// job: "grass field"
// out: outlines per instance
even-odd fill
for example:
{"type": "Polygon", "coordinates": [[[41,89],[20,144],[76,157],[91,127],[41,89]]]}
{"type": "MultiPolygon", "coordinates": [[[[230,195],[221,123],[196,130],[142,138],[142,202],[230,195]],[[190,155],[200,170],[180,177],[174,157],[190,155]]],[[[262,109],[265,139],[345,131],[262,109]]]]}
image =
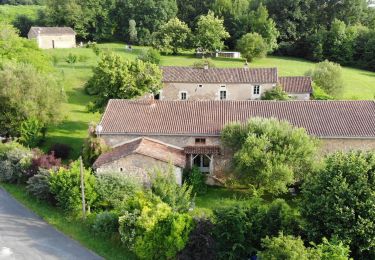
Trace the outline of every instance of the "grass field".
{"type": "Polygon", "coordinates": [[[65,234],[106,259],[135,259],[135,256],[126,249],[121,243],[119,239],[110,239],[101,237],[93,236],[92,232],[90,232],[89,227],[80,219],[66,216],[62,211],[43,202],[41,202],[28,195],[24,186],[20,185],[0,183],[0,185],[16,199],[28,208],[34,212],[50,224],[65,234]]]}
{"type": "MultiPolygon", "coordinates": [[[[59,61],[56,66],[56,70],[62,75],[64,83],[64,87],[68,97],[68,101],[64,106],[64,110],[66,117],[63,123],[50,129],[48,135],[44,148],[46,149],[53,143],[59,142],[69,144],[74,149],[71,158],[74,159],[78,157],[83,141],[87,134],[87,127],[90,121],[98,122],[100,119],[100,115],[87,112],[86,107],[91,98],[83,92],[83,86],[92,74],[92,68],[97,64],[98,58],[91,49],[83,48],[77,48],[75,49],[56,49],[46,51],[51,55],[56,57],[59,61]],[[85,61],[79,62],[74,65],[67,64],[64,59],[71,53],[84,57],[85,61]]],[[[350,68],[343,68],[343,76],[345,82],[344,99],[373,99],[375,95],[375,73],[373,72],[350,68]]],[[[271,56],[251,63],[249,67],[277,67],[279,71],[279,76],[303,75],[310,69],[314,67],[314,63],[301,59],[271,56]]],[[[134,47],[132,52],[126,51],[123,44],[109,43],[111,44],[99,44],[101,49],[115,52],[130,60],[134,60],[142,51],[143,47],[134,47]]],[[[161,65],[189,66],[199,60],[192,55],[185,54],[178,56],[162,56],[161,65]]],[[[213,61],[217,67],[242,67],[245,61],[241,60],[226,59],[220,58],[213,61]]]]}
{"type": "Polygon", "coordinates": [[[12,23],[16,17],[16,16],[20,15],[24,15],[28,17],[33,20],[37,19],[37,15],[39,10],[43,10],[44,8],[43,6],[35,5],[0,5],[0,22],[5,22],[12,23]]]}

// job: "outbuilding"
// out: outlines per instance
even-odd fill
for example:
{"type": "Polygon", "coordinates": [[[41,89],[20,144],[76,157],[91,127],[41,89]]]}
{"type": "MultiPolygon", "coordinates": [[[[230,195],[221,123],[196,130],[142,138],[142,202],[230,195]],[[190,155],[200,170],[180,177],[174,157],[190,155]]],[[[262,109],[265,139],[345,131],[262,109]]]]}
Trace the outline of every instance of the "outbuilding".
{"type": "Polygon", "coordinates": [[[72,28],[68,27],[31,27],[31,28],[28,34],[28,39],[35,39],[39,48],[43,49],[66,48],[72,48],[76,47],[76,33],[72,28]]]}

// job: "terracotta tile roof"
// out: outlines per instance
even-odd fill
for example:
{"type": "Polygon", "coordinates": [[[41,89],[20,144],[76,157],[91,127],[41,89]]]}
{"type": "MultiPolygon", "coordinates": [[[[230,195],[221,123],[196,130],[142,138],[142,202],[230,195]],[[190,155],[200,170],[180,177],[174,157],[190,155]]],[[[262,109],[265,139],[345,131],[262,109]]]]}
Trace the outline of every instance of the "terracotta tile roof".
{"type": "Polygon", "coordinates": [[[279,78],[279,82],[282,86],[285,92],[290,93],[297,93],[295,94],[302,93],[312,93],[312,81],[311,77],[307,77],[302,76],[298,77],[281,77],[279,78]]]}
{"type": "Polygon", "coordinates": [[[321,137],[368,137],[375,138],[375,101],[369,101],[242,101],[142,101],[120,100],[110,100],[101,122],[103,129],[101,134],[123,134],[172,135],[179,135],[200,136],[207,135],[212,136],[219,135],[222,128],[225,124],[235,121],[243,122],[253,117],[277,118],[281,120],[286,120],[296,126],[306,128],[309,134],[321,137]]]}
{"type": "Polygon", "coordinates": [[[97,168],[103,165],[111,162],[125,157],[132,154],[139,154],[153,158],[164,162],[171,163],[176,166],[184,168],[186,165],[186,158],[183,149],[179,149],[160,142],[159,141],[146,138],[140,138],[135,140],[116,147],[112,150],[108,152],[103,154],[96,160],[94,164],[94,168],[97,168]]]}
{"type": "Polygon", "coordinates": [[[218,68],[200,69],[189,67],[183,67],[169,66],[167,67],[162,67],[163,75],[163,82],[196,83],[223,83],[221,84],[230,83],[277,83],[278,81],[277,68],[218,68]]]}
{"type": "Polygon", "coordinates": [[[31,27],[30,31],[34,31],[37,35],[76,35],[75,31],[72,28],[68,27],[31,27]]]}
{"type": "Polygon", "coordinates": [[[186,154],[208,154],[219,155],[221,150],[219,146],[205,146],[201,145],[203,146],[188,146],[184,148],[185,155],[186,154]]]}

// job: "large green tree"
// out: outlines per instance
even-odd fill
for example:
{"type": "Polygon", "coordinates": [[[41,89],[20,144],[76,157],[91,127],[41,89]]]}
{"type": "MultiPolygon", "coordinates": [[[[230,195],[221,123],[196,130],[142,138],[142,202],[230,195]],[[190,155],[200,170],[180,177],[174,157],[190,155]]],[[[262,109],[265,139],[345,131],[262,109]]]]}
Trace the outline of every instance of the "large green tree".
{"type": "Polygon", "coordinates": [[[203,53],[211,53],[217,50],[221,50],[224,46],[224,40],[230,36],[226,30],[223,24],[223,20],[215,16],[214,12],[210,12],[205,16],[201,16],[197,23],[197,28],[195,33],[196,35],[196,47],[200,48],[203,53]]]}
{"type": "Polygon", "coordinates": [[[348,243],[356,259],[373,259],[375,256],[375,154],[370,152],[353,151],[348,153],[338,152],[327,157],[325,169],[310,177],[303,186],[303,200],[301,204],[303,217],[306,219],[308,225],[306,229],[311,239],[319,241],[322,236],[328,237],[335,236],[348,243]]]}
{"type": "Polygon", "coordinates": [[[287,186],[295,182],[303,179],[313,170],[316,158],[317,146],[317,140],[307,134],[305,129],[293,127],[289,122],[272,119],[253,118],[244,124],[238,123],[233,123],[226,126],[223,130],[221,136],[223,144],[233,149],[234,153],[233,159],[236,175],[243,183],[256,190],[262,192],[266,191],[273,194],[279,194],[287,191],[287,186]]]}
{"type": "Polygon", "coordinates": [[[94,111],[103,110],[110,99],[131,99],[149,93],[156,93],[162,86],[161,80],[162,78],[162,73],[157,65],[139,60],[131,62],[122,58],[121,56],[111,53],[104,53],[97,66],[93,70],[93,75],[86,84],[85,88],[88,93],[95,95],[95,100],[93,106],[91,107],[94,111]]]}
{"type": "Polygon", "coordinates": [[[61,88],[59,83],[53,75],[49,75],[45,73],[40,72],[31,65],[22,63],[4,63],[0,69],[0,97],[1,103],[0,112],[0,135],[19,136],[21,129],[21,125],[31,119],[37,120],[38,124],[44,128],[50,124],[58,122],[61,118],[62,114],[61,105],[64,100],[64,93],[61,88]]]}
{"type": "Polygon", "coordinates": [[[249,33],[241,37],[237,44],[237,48],[245,59],[250,62],[257,58],[261,58],[265,57],[268,49],[267,43],[264,40],[258,33],[249,33]]]}
{"type": "Polygon", "coordinates": [[[170,53],[177,54],[180,49],[186,47],[186,42],[191,32],[190,28],[188,27],[186,23],[182,22],[177,18],[172,18],[174,19],[169,20],[166,24],[162,25],[158,32],[155,32],[153,36],[154,38],[153,46],[157,49],[165,53],[170,53]]]}

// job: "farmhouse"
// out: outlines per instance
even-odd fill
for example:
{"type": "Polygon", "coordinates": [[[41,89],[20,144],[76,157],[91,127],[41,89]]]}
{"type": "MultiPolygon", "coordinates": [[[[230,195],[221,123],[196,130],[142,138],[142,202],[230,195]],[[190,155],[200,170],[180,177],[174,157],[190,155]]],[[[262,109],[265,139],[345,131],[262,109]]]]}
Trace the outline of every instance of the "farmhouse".
{"type": "Polygon", "coordinates": [[[274,118],[288,121],[295,126],[305,128],[308,133],[321,139],[321,149],[323,154],[329,152],[341,150],[361,149],[366,150],[375,149],[375,101],[256,101],[252,100],[244,101],[148,101],[110,100],[100,124],[100,135],[108,145],[115,148],[112,152],[100,156],[94,165],[98,172],[108,169],[119,171],[131,170],[133,166],[146,172],[149,165],[148,161],[157,161],[163,164],[167,162],[179,168],[188,167],[195,165],[199,167],[201,171],[208,174],[208,180],[214,181],[222,176],[228,168],[233,154],[222,146],[220,140],[221,129],[229,122],[244,122],[253,117],[274,118]],[[133,145],[145,142],[140,150],[133,145]],[[151,158],[143,162],[145,156],[151,158]]]}
{"type": "Polygon", "coordinates": [[[202,69],[189,67],[162,67],[164,87],[156,97],[156,99],[167,100],[253,100],[260,99],[263,94],[279,85],[292,97],[299,100],[309,100],[312,93],[312,81],[310,77],[278,77],[278,73],[277,68],[207,68],[202,69]]]}
{"type": "Polygon", "coordinates": [[[28,34],[28,39],[35,39],[37,43],[39,48],[43,49],[62,48],[72,48],[76,47],[76,37],[75,39],[76,34],[72,28],[68,27],[31,27],[31,28],[28,34]]]}

